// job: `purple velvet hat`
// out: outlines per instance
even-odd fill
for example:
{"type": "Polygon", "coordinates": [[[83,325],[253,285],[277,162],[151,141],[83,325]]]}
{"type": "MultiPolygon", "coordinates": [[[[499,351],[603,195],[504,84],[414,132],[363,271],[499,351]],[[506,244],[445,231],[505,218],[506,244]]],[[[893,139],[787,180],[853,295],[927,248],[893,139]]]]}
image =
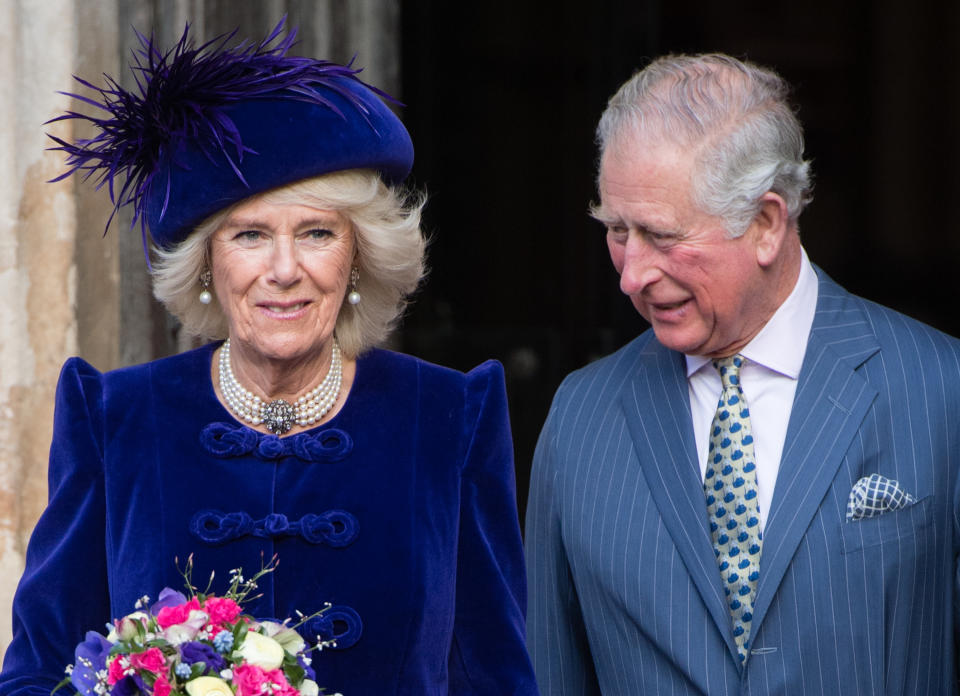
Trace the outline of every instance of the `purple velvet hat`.
{"type": "Polygon", "coordinates": [[[341,170],[363,168],[376,170],[387,184],[398,184],[410,173],[414,149],[406,129],[384,102],[390,96],[358,79],[356,69],[331,62],[288,56],[296,31],[279,40],[284,20],[260,43],[226,47],[235,34],[220,37],[195,49],[186,30],[174,49],[162,55],[148,38],[138,34],[141,44],[132,67],[137,83],[136,93],[122,89],[111,77],[104,89],[76,77],[77,81],[99,93],[100,99],[68,94],[109,114],[101,118],[69,112],[53,120],[78,118],[92,122],[99,130],[98,135],[72,144],[50,135],[67,155],[70,169],[54,182],[82,170],[87,178],[97,173],[98,188],[107,184],[115,212],[121,207],[132,204],[134,225],[139,219],[146,244],[146,230],[157,245],[169,247],[185,239],[204,218],[249,196],[302,179],[341,170]]]}

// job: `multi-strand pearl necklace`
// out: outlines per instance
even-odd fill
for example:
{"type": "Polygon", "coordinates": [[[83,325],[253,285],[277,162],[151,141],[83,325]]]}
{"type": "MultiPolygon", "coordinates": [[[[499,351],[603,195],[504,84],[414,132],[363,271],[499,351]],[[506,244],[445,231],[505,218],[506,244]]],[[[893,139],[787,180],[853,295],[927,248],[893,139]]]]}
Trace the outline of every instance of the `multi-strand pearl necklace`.
{"type": "Polygon", "coordinates": [[[334,338],[330,368],[321,383],[291,404],[283,400],[275,400],[267,403],[238,383],[233,373],[230,357],[230,342],[228,338],[222,345],[219,360],[219,377],[220,389],[229,408],[237,418],[253,425],[263,424],[274,434],[283,434],[289,431],[295,423],[301,426],[313,425],[328,413],[338,398],[342,380],[342,368],[341,353],[338,344],[334,338]]]}

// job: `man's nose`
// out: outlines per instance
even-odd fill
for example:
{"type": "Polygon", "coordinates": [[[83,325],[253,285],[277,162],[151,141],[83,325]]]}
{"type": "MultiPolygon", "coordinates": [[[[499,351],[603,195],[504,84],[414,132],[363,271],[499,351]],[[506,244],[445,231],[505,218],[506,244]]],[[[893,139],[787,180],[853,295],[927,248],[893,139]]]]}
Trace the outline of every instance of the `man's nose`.
{"type": "Polygon", "coordinates": [[[622,292],[628,295],[635,295],[640,293],[649,285],[660,279],[664,275],[656,262],[658,256],[647,240],[640,233],[630,232],[625,245],[623,266],[620,279],[620,285],[622,292]]]}

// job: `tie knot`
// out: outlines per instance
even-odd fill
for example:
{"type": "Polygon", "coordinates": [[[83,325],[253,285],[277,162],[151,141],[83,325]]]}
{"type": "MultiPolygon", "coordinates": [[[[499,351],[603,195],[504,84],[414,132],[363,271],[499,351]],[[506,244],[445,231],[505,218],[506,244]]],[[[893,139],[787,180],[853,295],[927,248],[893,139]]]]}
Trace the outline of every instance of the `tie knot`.
{"type": "Polygon", "coordinates": [[[719,372],[724,389],[740,386],[739,373],[746,360],[739,354],[714,360],[713,365],[719,372]]]}

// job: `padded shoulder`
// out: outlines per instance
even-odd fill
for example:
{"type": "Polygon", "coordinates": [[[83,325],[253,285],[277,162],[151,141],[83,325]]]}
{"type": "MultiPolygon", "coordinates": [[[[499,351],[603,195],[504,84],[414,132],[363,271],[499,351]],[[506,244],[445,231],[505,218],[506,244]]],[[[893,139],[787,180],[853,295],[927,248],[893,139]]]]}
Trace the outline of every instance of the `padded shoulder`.
{"type": "Polygon", "coordinates": [[[48,475],[51,497],[55,492],[57,483],[75,469],[94,467],[97,472],[102,467],[104,419],[103,398],[103,374],[81,358],[73,357],[66,361],[61,371],[56,392],[54,423],[50,463],[48,475]],[[82,451],[84,456],[71,456],[82,451]]]}
{"type": "Polygon", "coordinates": [[[379,349],[375,349],[360,357],[364,364],[362,369],[376,371],[378,382],[389,381],[401,384],[414,379],[424,391],[431,394],[434,399],[442,400],[453,399],[458,401],[466,397],[474,397],[487,390],[490,384],[504,384],[504,373],[502,365],[497,360],[488,360],[466,373],[455,369],[435,364],[410,355],[379,349]]]}
{"type": "Polygon", "coordinates": [[[572,398],[584,398],[583,391],[599,384],[607,385],[611,379],[621,382],[636,369],[641,356],[651,347],[651,342],[660,347],[651,328],[612,353],[596,360],[568,374],[558,388],[553,401],[554,406],[572,398]]]}

